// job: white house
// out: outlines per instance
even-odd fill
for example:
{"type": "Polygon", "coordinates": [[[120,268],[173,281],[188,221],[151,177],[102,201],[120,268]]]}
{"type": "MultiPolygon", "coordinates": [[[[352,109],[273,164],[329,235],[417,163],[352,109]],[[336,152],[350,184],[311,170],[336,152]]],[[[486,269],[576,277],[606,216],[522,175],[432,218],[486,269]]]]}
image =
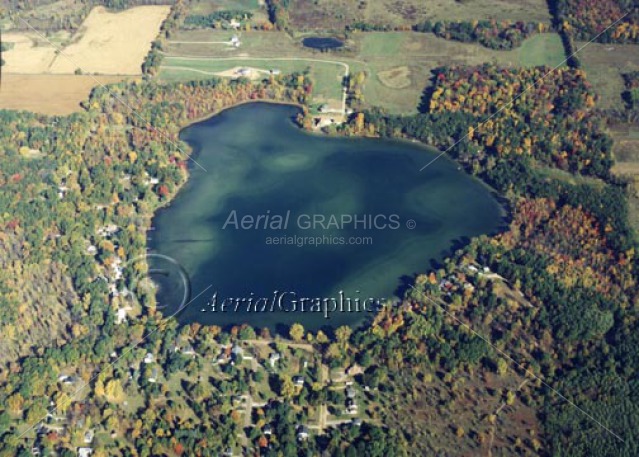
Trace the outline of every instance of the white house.
{"type": "Polygon", "coordinates": [[[92,455],[93,451],[93,449],[89,447],[80,447],[82,448],[78,448],[78,456],[81,457],[89,457],[92,455]]]}

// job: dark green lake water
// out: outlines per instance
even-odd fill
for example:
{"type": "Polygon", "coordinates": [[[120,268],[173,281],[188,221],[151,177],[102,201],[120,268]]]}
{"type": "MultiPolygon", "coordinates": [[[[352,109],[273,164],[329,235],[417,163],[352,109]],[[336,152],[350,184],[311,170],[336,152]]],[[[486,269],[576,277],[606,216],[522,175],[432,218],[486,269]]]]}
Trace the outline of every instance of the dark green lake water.
{"type": "MultiPolygon", "coordinates": [[[[426,271],[454,245],[471,237],[497,230],[502,221],[502,210],[485,186],[458,170],[457,164],[443,157],[420,173],[419,169],[436,155],[434,151],[408,143],[373,139],[330,138],[303,132],[291,122],[298,109],[288,106],[257,103],[236,107],[185,129],[181,137],[192,146],[194,158],[208,171],[191,164],[190,178],[171,205],[157,212],[149,243],[153,252],[173,257],[190,277],[192,299],[210,287],[177,315],[182,323],[195,321],[224,326],[242,323],[279,330],[297,321],[309,329],[358,323],[371,316],[371,311],[330,313],[330,319],[325,319],[323,309],[339,303],[341,290],[351,301],[351,310],[355,309],[355,298],[390,298],[413,274],[426,271]],[[284,310],[270,312],[270,302],[262,313],[263,299],[255,309],[247,302],[221,309],[222,298],[273,297],[274,291],[288,292],[282,300],[284,310]],[[312,302],[305,303],[305,312],[299,311],[301,297],[325,299],[321,308],[309,308],[312,302]],[[245,216],[263,216],[257,228],[241,228],[241,220],[245,216]],[[278,224],[277,216],[288,217],[288,225],[278,224]],[[309,245],[309,240],[318,238],[325,244],[309,245]],[[213,293],[217,292],[216,310],[211,307],[213,293]],[[273,244],[274,239],[294,244],[273,244]],[[359,220],[357,228],[348,218],[359,220]],[[293,312],[293,298],[299,299],[293,312]]],[[[168,314],[175,310],[179,286],[160,283],[158,300],[168,314]]]]}

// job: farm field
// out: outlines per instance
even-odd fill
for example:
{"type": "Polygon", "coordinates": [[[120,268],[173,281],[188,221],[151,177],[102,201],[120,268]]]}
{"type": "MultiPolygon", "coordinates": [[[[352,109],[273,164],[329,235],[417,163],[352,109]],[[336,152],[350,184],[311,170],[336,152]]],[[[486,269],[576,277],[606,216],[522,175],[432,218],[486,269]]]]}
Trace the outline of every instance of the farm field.
{"type": "Polygon", "coordinates": [[[80,102],[87,99],[92,88],[100,84],[107,84],[120,81],[126,78],[118,76],[59,75],[22,75],[4,74],[2,80],[2,86],[0,90],[0,109],[26,110],[49,115],[67,115],[81,110],[80,102]]]}
{"type": "Polygon", "coordinates": [[[151,42],[155,39],[161,24],[169,12],[169,6],[146,6],[133,8],[119,13],[112,13],[101,7],[94,8],[84,22],[78,35],[73,39],[73,43],[64,49],[64,54],[68,57],[59,56],[53,63],[51,67],[51,73],[72,73],[79,67],[85,72],[92,73],[115,74],[140,74],[142,63],[151,46],[151,42]]]}
{"type": "Polygon", "coordinates": [[[395,26],[413,25],[424,20],[448,20],[455,21],[474,20],[478,18],[493,18],[497,20],[528,21],[537,21],[549,23],[551,19],[545,0],[493,0],[462,2],[454,0],[391,0],[358,2],[350,0],[293,0],[289,9],[291,22],[294,27],[301,30],[324,29],[342,30],[345,26],[359,21],[380,24],[389,24],[395,26]]]}
{"type": "Polygon", "coordinates": [[[44,73],[65,74],[72,74],[79,68],[85,73],[120,75],[134,75],[141,74],[141,65],[161,25],[169,10],[169,6],[141,6],[117,13],[112,13],[101,7],[94,8],[76,33],[70,39],[64,31],[47,38],[41,33],[30,32],[5,34],[3,38],[6,43],[13,43],[13,47],[3,54],[6,61],[5,73],[40,74],[44,73]],[[57,48],[64,48],[62,53],[57,53],[57,48]]]}
{"type": "MultiPolygon", "coordinates": [[[[621,95],[624,90],[624,83],[622,75],[627,72],[639,70],[639,46],[630,44],[604,44],[592,43],[577,54],[587,74],[588,79],[593,85],[600,98],[598,106],[604,108],[620,108],[623,103],[621,95]]],[[[578,49],[586,44],[582,42],[577,42],[574,47],[578,49]]]]}
{"type": "Polygon", "coordinates": [[[340,96],[340,77],[344,71],[336,64],[312,64],[311,59],[338,61],[347,64],[351,72],[366,71],[368,75],[364,90],[364,102],[370,105],[382,106],[394,113],[414,112],[421,93],[428,84],[433,69],[445,64],[480,64],[486,62],[495,62],[508,66],[531,65],[557,66],[564,60],[563,47],[559,36],[555,34],[536,35],[525,41],[522,47],[511,51],[495,51],[476,44],[462,43],[443,39],[431,34],[407,32],[390,32],[354,33],[348,43],[348,51],[332,53],[318,53],[302,47],[298,42],[284,33],[272,32],[253,32],[241,34],[241,48],[235,48],[224,43],[232,37],[233,33],[207,30],[182,31],[170,42],[160,76],[165,79],[188,79],[203,77],[239,66],[248,66],[268,70],[274,66],[266,57],[289,58],[299,59],[295,65],[286,65],[278,61],[277,66],[283,73],[292,68],[295,72],[311,66],[313,76],[316,80],[316,94],[323,100],[332,96],[340,96]],[[208,60],[196,59],[186,61],[183,57],[206,57],[208,60]],[[337,72],[332,75],[325,72],[331,69],[337,72]]]}
{"type": "Polygon", "coordinates": [[[34,74],[46,72],[52,63],[56,56],[54,47],[45,42],[34,33],[3,33],[3,43],[7,43],[11,48],[3,53],[3,57],[5,61],[3,68],[3,73],[21,73],[34,74]]]}

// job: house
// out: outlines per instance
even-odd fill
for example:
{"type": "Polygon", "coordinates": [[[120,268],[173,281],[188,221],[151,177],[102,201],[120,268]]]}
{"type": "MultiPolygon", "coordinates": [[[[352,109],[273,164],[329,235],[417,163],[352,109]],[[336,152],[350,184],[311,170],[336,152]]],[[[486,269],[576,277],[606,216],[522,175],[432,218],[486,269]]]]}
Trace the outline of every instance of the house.
{"type": "Polygon", "coordinates": [[[299,375],[293,377],[293,382],[295,386],[299,387],[303,387],[304,385],[304,380],[303,376],[299,376],[299,375]]]}
{"type": "Polygon", "coordinates": [[[213,361],[214,364],[220,364],[227,363],[229,359],[229,358],[228,354],[224,351],[222,351],[218,356],[216,360],[213,361]]]}
{"type": "Polygon", "coordinates": [[[75,377],[66,375],[60,375],[58,378],[58,382],[61,382],[62,384],[69,385],[73,385],[76,381],[75,377]]]}
{"type": "Polygon", "coordinates": [[[152,353],[147,353],[145,356],[144,360],[143,360],[145,364],[149,364],[154,362],[155,361],[154,357],[152,353]]]}
{"type": "Polygon", "coordinates": [[[274,368],[277,361],[278,362],[281,358],[281,357],[280,353],[271,353],[269,356],[269,362],[272,368],[274,368]]]}
{"type": "MultiPolygon", "coordinates": [[[[133,309],[129,306],[125,306],[127,307],[122,307],[117,309],[116,316],[116,324],[121,324],[126,321],[128,315],[127,312],[133,309]]],[[[147,362],[150,363],[152,362],[147,362]]]]}
{"type": "Polygon", "coordinates": [[[348,399],[354,399],[356,396],[356,391],[353,387],[349,386],[350,387],[347,387],[345,392],[348,399]]]}
{"type": "Polygon", "coordinates": [[[299,425],[297,431],[297,437],[298,441],[303,441],[307,439],[308,439],[308,428],[303,425],[299,425]]]}
{"type": "Polygon", "coordinates": [[[87,444],[91,444],[94,438],[94,434],[93,430],[87,430],[87,431],[84,435],[84,443],[87,444]]]}
{"type": "Polygon", "coordinates": [[[349,398],[348,398],[345,403],[346,407],[346,412],[349,414],[356,414],[358,410],[358,407],[356,403],[353,399],[349,398]]]}
{"type": "Polygon", "coordinates": [[[243,349],[238,345],[234,345],[231,351],[231,357],[235,360],[242,360],[244,353],[243,349]]]}
{"type": "Polygon", "coordinates": [[[352,422],[353,427],[354,426],[358,426],[358,427],[362,425],[362,419],[360,418],[354,418],[352,422]]]}
{"type": "Polygon", "coordinates": [[[282,74],[281,73],[281,70],[275,68],[270,70],[270,74],[275,75],[273,76],[278,75],[282,74]]]}
{"type": "Polygon", "coordinates": [[[263,431],[264,435],[269,436],[272,434],[272,428],[270,424],[266,424],[263,428],[263,431]]]}
{"type": "Polygon", "coordinates": [[[156,383],[158,378],[158,370],[157,368],[153,368],[149,377],[148,380],[151,383],[156,383]]]}
{"type": "Polygon", "coordinates": [[[229,26],[234,29],[239,29],[241,25],[241,23],[235,19],[231,19],[230,23],[229,21],[229,26]]]}
{"type": "MultiPolygon", "coordinates": [[[[182,351],[184,355],[195,356],[196,354],[196,353],[193,347],[189,345],[182,351]]],[[[178,349],[179,351],[179,348],[178,349]]]]}
{"type": "Polygon", "coordinates": [[[39,456],[41,453],[41,451],[39,447],[35,446],[31,448],[31,454],[34,456],[39,456]]]}
{"type": "Polygon", "coordinates": [[[235,46],[239,44],[240,42],[240,40],[238,36],[237,35],[233,35],[231,39],[230,38],[230,43],[235,46]]]}
{"type": "Polygon", "coordinates": [[[93,449],[89,447],[80,447],[82,448],[78,448],[77,452],[79,457],[89,457],[92,455],[93,451],[93,449]]]}

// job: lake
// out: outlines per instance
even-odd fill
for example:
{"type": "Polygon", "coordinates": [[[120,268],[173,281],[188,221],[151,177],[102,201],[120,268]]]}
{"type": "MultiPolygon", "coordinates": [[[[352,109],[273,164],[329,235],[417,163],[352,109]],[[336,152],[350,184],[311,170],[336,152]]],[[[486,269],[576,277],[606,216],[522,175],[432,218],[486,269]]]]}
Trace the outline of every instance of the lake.
{"type": "MultiPolygon", "coordinates": [[[[191,302],[177,315],[180,323],[197,322],[226,326],[246,322],[254,326],[280,330],[297,321],[309,329],[360,323],[371,317],[379,301],[393,296],[414,274],[426,272],[454,246],[474,236],[495,231],[502,225],[503,211],[489,190],[477,180],[460,171],[457,164],[443,156],[420,173],[420,168],[435,157],[436,151],[411,143],[376,139],[337,138],[311,134],[300,129],[292,122],[299,109],[291,106],[262,103],[241,105],[183,130],[181,137],[193,148],[193,157],[206,171],[190,162],[190,178],[172,202],[155,215],[149,241],[151,252],[174,258],[191,281],[191,302]]],[[[175,282],[159,279],[157,298],[166,316],[175,311],[181,292],[175,282]]]]}

